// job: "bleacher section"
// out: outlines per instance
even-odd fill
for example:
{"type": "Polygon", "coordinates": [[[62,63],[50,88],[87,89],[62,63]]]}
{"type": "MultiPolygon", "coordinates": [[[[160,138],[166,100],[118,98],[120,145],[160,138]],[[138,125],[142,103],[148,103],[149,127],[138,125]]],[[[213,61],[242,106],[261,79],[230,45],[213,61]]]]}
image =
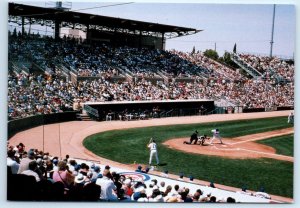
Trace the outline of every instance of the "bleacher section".
{"type": "Polygon", "coordinates": [[[217,102],[221,100],[233,107],[240,106],[244,109],[260,108],[273,109],[280,107],[292,107],[294,103],[294,65],[276,59],[272,60],[261,58],[268,61],[263,66],[270,63],[271,68],[263,73],[261,66],[257,71],[254,64],[248,64],[241,54],[232,57],[241,57],[239,61],[253,71],[255,79],[245,77],[236,70],[234,70],[206,57],[200,52],[191,53],[153,49],[137,49],[124,46],[115,48],[104,43],[87,43],[80,39],[63,38],[58,40],[37,35],[22,36],[10,32],[9,39],[9,119],[18,118],[30,115],[59,112],[70,109],[76,103],[115,101],[183,100],[198,99],[209,99],[217,102]]]}

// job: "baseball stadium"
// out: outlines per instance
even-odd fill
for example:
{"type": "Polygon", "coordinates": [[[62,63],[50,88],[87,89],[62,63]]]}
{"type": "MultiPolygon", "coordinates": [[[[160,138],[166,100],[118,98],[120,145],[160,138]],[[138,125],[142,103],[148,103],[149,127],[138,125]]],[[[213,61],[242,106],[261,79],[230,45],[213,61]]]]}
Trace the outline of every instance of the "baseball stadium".
{"type": "Polygon", "coordinates": [[[207,203],[294,203],[294,59],[272,56],[273,35],[271,42],[271,55],[265,55],[237,52],[236,43],[231,51],[226,51],[222,57],[216,56],[216,50],[196,51],[194,47],[188,52],[166,49],[166,44],[173,39],[205,33],[207,29],[164,24],[102,15],[72,10],[68,2],[56,2],[54,6],[43,7],[16,3],[8,3],[8,80],[7,197],[8,201],[37,201],[128,202],[152,202],[171,203],[182,202],[207,203]],[[49,28],[48,33],[42,33],[42,27],[49,28]]]}

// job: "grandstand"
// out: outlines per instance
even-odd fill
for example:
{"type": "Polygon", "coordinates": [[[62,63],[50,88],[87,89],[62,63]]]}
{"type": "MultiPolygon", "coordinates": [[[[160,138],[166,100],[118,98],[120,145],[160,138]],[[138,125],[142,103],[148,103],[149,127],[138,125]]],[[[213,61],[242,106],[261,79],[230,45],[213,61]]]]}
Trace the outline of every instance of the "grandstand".
{"type": "MultiPolygon", "coordinates": [[[[166,39],[195,34],[203,30],[191,28],[88,14],[58,9],[37,7],[13,3],[9,3],[9,22],[19,25],[9,32],[8,53],[9,57],[8,82],[8,135],[9,139],[25,130],[50,124],[76,120],[115,121],[125,122],[184,116],[209,116],[213,114],[239,114],[243,113],[294,110],[294,63],[284,61],[277,57],[266,57],[249,54],[231,53],[231,59],[239,66],[235,68],[206,56],[201,52],[185,52],[174,50],[165,50],[166,39]],[[47,24],[54,29],[54,37],[25,32],[25,24],[47,24]],[[61,26],[86,32],[86,39],[67,36],[60,33],[61,26]]],[[[155,172],[154,168],[135,172],[126,168],[112,167],[110,171],[102,164],[80,158],[62,158],[40,150],[28,148],[21,144],[8,145],[8,181],[8,200],[43,201],[99,201],[99,185],[96,180],[103,177],[113,179],[117,189],[115,198],[102,197],[100,201],[183,202],[235,202],[276,203],[282,201],[272,200],[266,191],[228,190],[201,185],[187,178],[180,180],[173,174],[155,172]],[[23,190],[13,192],[20,187],[19,183],[32,188],[22,197],[23,190]],[[17,175],[13,168],[26,166],[27,172],[17,175]],[[141,181],[127,177],[120,180],[120,176],[128,174],[132,177],[142,177],[141,181]],[[64,174],[64,179],[52,176],[60,171],[64,174]],[[154,179],[166,185],[152,185],[154,179]],[[173,191],[166,192],[168,184],[173,191]],[[181,187],[174,192],[176,183],[181,187]],[[101,177],[96,167],[101,168],[101,177]],[[48,194],[42,194],[46,190],[48,194]]]]}

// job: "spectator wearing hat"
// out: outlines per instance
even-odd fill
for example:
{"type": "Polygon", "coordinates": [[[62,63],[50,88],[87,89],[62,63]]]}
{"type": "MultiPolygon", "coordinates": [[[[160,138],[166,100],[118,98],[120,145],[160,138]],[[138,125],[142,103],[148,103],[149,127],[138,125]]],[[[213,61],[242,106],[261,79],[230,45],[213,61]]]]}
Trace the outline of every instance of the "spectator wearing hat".
{"type": "Polygon", "coordinates": [[[69,170],[72,172],[74,172],[75,168],[76,163],[77,164],[75,160],[69,160],[68,167],[69,165],[69,170]]]}
{"type": "Polygon", "coordinates": [[[103,172],[103,177],[97,179],[96,184],[100,186],[101,188],[100,200],[105,201],[117,201],[118,199],[116,194],[115,191],[117,188],[114,184],[114,183],[111,179],[111,175],[109,170],[107,169],[106,168],[103,172]]]}
{"type": "Polygon", "coordinates": [[[29,150],[26,158],[22,158],[20,164],[18,172],[18,174],[21,174],[23,171],[28,170],[29,170],[29,164],[30,162],[35,160],[34,155],[35,155],[33,150],[29,150]]]}
{"type": "Polygon", "coordinates": [[[136,168],[135,172],[144,172],[142,170],[142,166],[140,165],[138,165],[137,170],[136,168]]]}
{"type": "Polygon", "coordinates": [[[100,174],[100,170],[101,170],[99,166],[95,166],[91,171],[93,175],[92,176],[91,180],[94,181],[98,180],[96,179],[99,178],[103,177],[101,173],[100,174]]]}
{"type": "Polygon", "coordinates": [[[74,171],[71,173],[75,176],[79,174],[79,169],[80,171],[81,165],[80,164],[76,164],[74,167],[74,171]]]}
{"type": "Polygon", "coordinates": [[[74,181],[74,185],[70,187],[69,194],[68,194],[71,201],[82,201],[83,197],[83,189],[86,182],[87,177],[82,174],[79,173],[75,178],[74,181]]]}
{"type": "Polygon", "coordinates": [[[193,196],[193,200],[194,202],[198,202],[199,201],[202,194],[202,191],[199,189],[197,189],[193,196]]]}
{"type": "Polygon", "coordinates": [[[58,169],[58,162],[59,162],[57,157],[55,157],[52,159],[53,167],[53,171],[57,171],[58,169]]]}
{"type": "Polygon", "coordinates": [[[84,185],[87,179],[87,176],[82,175],[84,174],[79,173],[75,178],[74,180],[74,184],[80,184],[84,185]]]}
{"type": "Polygon", "coordinates": [[[58,164],[58,170],[53,172],[53,180],[56,182],[60,181],[61,182],[64,184],[65,188],[69,188],[74,182],[74,177],[71,172],[67,169],[67,165],[65,161],[59,161],[58,164]]]}
{"type": "Polygon", "coordinates": [[[89,171],[89,166],[85,163],[81,163],[81,167],[79,171],[79,173],[83,174],[83,175],[87,176],[87,174],[89,171]]]}
{"type": "Polygon", "coordinates": [[[10,169],[12,173],[12,174],[16,174],[18,173],[19,165],[16,161],[15,158],[15,151],[13,150],[8,150],[7,155],[7,165],[10,169]]]}

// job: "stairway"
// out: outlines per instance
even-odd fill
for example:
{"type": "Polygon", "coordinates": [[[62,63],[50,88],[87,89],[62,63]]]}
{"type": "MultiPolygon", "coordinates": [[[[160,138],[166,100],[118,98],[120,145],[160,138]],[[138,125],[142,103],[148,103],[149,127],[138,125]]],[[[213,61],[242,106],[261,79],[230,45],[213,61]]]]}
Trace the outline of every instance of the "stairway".
{"type": "Polygon", "coordinates": [[[92,121],[92,119],[86,114],[79,114],[79,112],[76,116],[78,120],[83,121],[92,121]]]}
{"type": "Polygon", "coordinates": [[[254,78],[258,78],[262,76],[262,74],[256,70],[256,69],[249,65],[245,62],[236,54],[232,54],[231,56],[231,60],[234,62],[245,71],[251,76],[254,78]]]}

